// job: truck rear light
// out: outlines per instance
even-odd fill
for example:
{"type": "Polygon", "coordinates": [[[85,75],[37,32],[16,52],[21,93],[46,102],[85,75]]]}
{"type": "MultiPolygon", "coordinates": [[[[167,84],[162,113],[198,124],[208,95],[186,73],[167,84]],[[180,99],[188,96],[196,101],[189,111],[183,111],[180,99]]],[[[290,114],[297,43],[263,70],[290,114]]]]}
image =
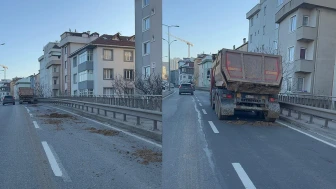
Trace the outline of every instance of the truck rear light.
{"type": "Polygon", "coordinates": [[[269,102],[275,102],[275,98],[269,98],[269,102]]]}
{"type": "Polygon", "coordinates": [[[232,94],[223,94],[223,98],[232,98],[232,94]]]}

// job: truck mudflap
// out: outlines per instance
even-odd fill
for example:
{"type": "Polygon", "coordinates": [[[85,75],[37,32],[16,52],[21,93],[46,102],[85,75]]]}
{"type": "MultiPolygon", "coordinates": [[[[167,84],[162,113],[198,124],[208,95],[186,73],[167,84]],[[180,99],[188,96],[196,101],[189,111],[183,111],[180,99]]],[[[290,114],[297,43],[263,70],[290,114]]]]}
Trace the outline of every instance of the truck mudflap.
{"type": "Polygon", "coordinates": [[[234,115],[235,110],[246,111],[255,111],[264,112],[266,116],[264,117],[275,119],[279,118],[280,112],[280,107],[279,103],[268,103],[268,106],[266,107],[254,107],[241,105],[237,105],[233,103],[221,103],[221,114],[223,115],[230,116],[234,115]]]}
{"type": "Polygon", "coordinates": [[[265,116],[266,120],[269,119],[278,119],[280,115],[280,104],[278,103],[268,103],[267,114],[265,116]]]}

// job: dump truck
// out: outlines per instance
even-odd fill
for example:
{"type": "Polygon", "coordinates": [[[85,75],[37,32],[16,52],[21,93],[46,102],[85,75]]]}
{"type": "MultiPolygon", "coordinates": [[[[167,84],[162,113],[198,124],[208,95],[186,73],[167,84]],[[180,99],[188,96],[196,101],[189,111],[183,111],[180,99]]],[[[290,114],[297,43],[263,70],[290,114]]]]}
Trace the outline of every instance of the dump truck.
{"type": "Polygon", "coordinates": [[[252,111],[262,118],[269,122],[273,122],[280,116],[280,106],[277,97],[281,89],[282,79],[282,60],[281,56],[275,55],[248,52],[226,49],[222,49],[216,54],[212,54],[213,62],[211,70],[210,102],[217,115],[220,120],[228,119],[238,111],[252,111]]]}
{"type": "Polygon", "coordinates": [[[18,97],[19,95],[19,103],[22,104],[24,102],[28,102],[29,104],[32,103],[36,103],[37,101],[37,100],[34,94],[34,89],[27,87],[20,87],[18,93],[19,93],[18,97]]]}

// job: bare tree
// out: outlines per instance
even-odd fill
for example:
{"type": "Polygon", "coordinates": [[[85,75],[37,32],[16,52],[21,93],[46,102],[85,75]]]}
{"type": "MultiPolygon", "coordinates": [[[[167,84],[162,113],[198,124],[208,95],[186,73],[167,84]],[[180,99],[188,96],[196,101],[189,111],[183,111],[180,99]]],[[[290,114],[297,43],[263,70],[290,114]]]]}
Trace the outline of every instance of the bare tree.
{"type": "Polygon", "coordinates": [[[52,93],[52,91],[49,85],[43,85],[38,82],[36,82],[35,85],[35,90],[34,88],[35,94],[38,97],[50,97],[52,93]]]}
{"type": "Polygon", "coordinates": [[[134,83],[135,89],[138,94],[147,95],[162,95],[162,76],[154,73],[152,74],[146,78],[143,78],[143,75],[138,75],[135,79],[134,83]]]}
{"type": "Polygon", "coordinates": [[[131,79],[127,79],[121,76],[121,75],[117,75],[112,82],[112,86],[116,95],[120,96],[127,95],[133,95],[134,87],[134,82],[133,78],[131,79]]]}
{"type": "Polygon", "coordinates": [[[193,82],[195,86],[199,86],[199,73],[194,73],[193,78],[193,82]]]}

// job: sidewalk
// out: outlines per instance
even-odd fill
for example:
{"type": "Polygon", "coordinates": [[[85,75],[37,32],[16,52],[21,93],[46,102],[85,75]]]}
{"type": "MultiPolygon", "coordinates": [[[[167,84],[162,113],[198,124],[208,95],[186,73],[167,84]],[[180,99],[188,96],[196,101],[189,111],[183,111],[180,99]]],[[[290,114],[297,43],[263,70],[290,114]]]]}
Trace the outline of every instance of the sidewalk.
{"type": "Polygon", "coordinates": [[[283,109],[283,113],[284,114],[280,115],[280,120],[283,120],[303,129],[308,130],[314,133],[327,138],[332,141],[336,142],[336,122],[334,121],[329,121],[328,124],[328,128],[324,127],[324,119],[320,119],[315,117],[313,119],[313,123],[309,123],[310,116],[303,114],[301,116],[301,120],[297,120],[298,114],[293,111],[291,113],[291,117],[288,117],[288,111],[283,109]]]}

